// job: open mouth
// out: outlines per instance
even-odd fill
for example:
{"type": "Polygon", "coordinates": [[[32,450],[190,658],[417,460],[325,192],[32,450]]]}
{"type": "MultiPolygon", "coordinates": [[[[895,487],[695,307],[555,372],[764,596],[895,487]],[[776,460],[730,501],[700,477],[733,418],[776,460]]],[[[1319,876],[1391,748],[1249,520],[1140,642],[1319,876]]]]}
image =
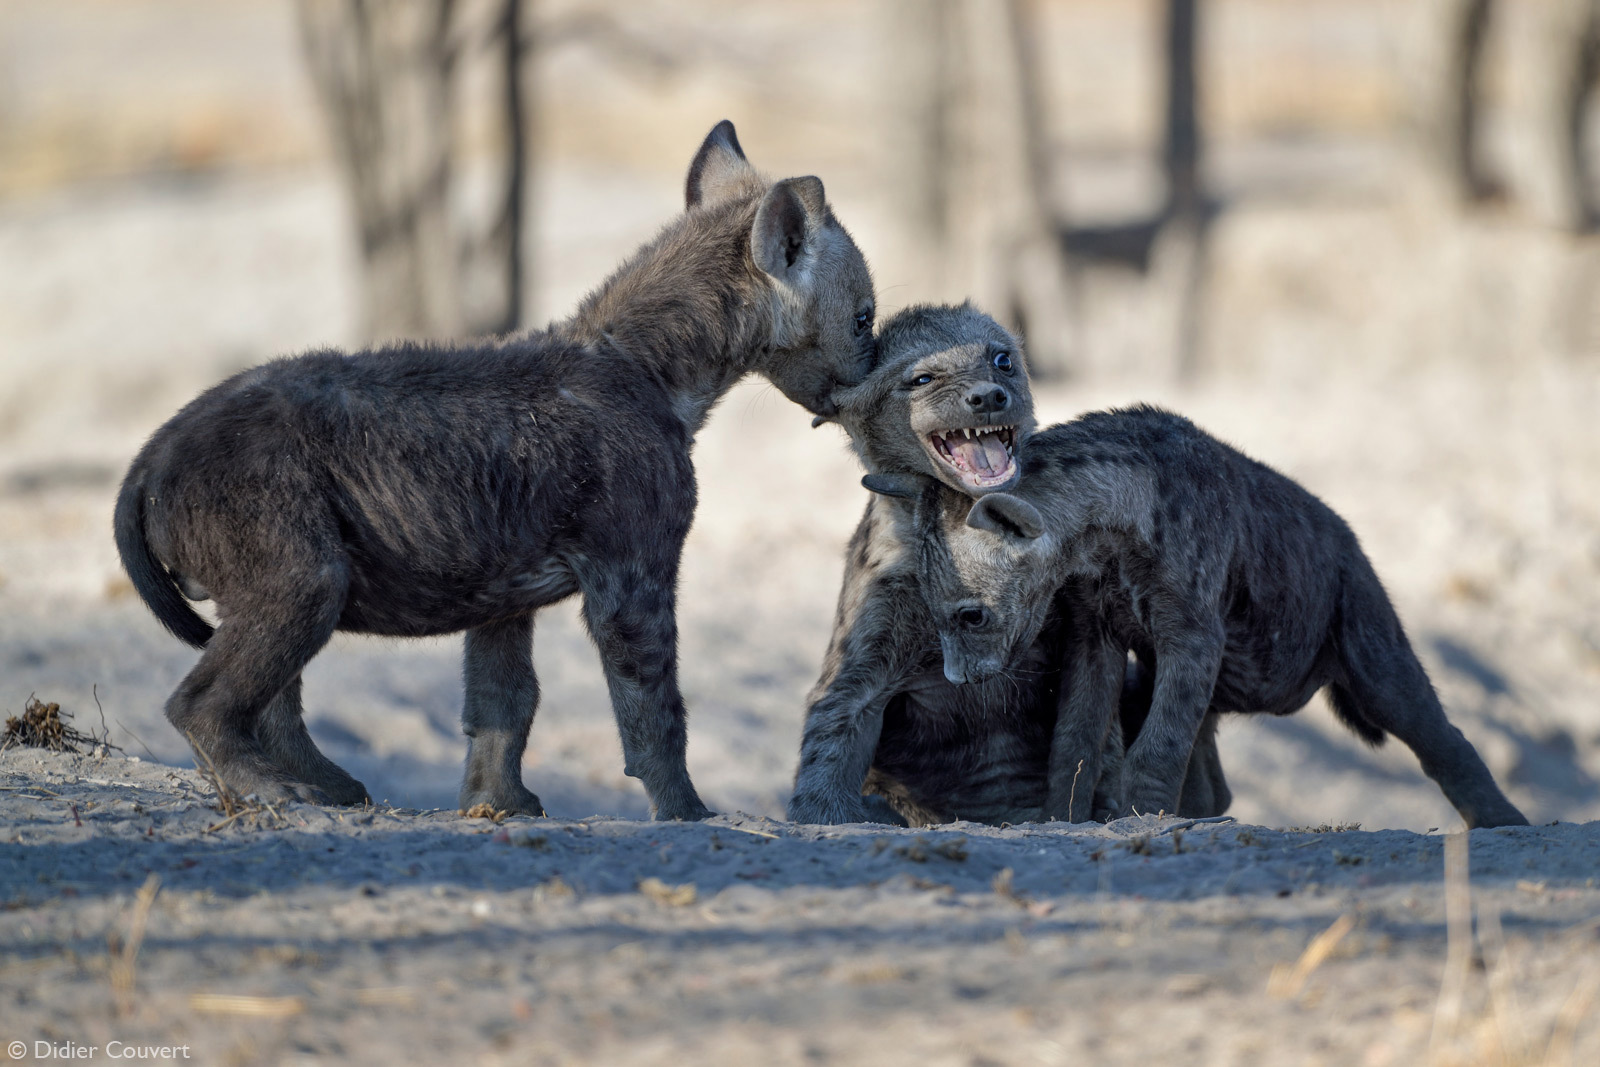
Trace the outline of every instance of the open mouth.
{"type": "Polygon", "coordinates": [[[945,430],[929,434],[930,449],[935,456],[954,470],[963,483],[974,488],[990,488],[1007,482],[1017,471],[1015,459],[1015,426],[985,426],[945,430]]]}

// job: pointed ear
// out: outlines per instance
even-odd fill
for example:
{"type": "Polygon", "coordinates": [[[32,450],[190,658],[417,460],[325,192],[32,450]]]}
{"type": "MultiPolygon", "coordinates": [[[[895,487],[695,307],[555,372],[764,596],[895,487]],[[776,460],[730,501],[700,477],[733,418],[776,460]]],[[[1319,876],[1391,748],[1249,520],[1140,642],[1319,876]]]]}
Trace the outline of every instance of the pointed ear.
{"type": "Polygon", "coordinates": [[[820,229],[826,208],[823,184],[819,178],[809,176],[778,181],[767,193],[758,210],[752,231],[752,251],[757,265],[767,274],[784,281],[791,280],[796,265],[806,250],[807,243],[820,229]]]}
{"type": "Polygon", "coordinates": [[[1004,537],[1031,540],[1040,537],[1044,530],[1043,517],[1034,506],[1022,499],[1006,493],[992,493],[978,499],[969,511],[966,522],[969,527],[988,531],[1004,537]]]}
{"type": "Polygon", "coordinates": [[[880,472],[866,475],[860,480],[863,486],[873,492],[885,496],[915,500],[920,497],[925,483],[931,480],[927,476],[909,473],[889,472],[880,472]]]}
{"type": "Polygon", "coordinates": [[[712,204],[733,196],[758,179],[758,174],[746,158],[738,141],[734,126],[729,120],[723,120],[712,129],[691,162],[685,184],[685,209],[692,209],[702,204],[712,204]]]}

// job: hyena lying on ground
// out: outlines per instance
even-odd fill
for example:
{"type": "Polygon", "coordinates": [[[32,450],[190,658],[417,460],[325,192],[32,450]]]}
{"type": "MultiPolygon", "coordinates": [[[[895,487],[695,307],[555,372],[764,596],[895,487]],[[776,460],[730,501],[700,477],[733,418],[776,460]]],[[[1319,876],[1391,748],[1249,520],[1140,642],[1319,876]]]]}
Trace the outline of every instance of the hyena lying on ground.
{"type": "MultiPolygon", "coordinates": [[[[850,544],[836,622],[822,675],[811,696],[790,819],[828,823],[886,817],[882,797],[905,822],[924,824],[963,819],[995,823],[1037,820],[1044,812],[1049,751],[1057,712],[1065,632],[1054,618],[993,677],[968,684],[942,667],[937,632],[918,585],[910,503],[874,496],[850,544]]],[[[988,316],[966,306],[909,308],[884,324],[878,338],[878,365],[865,384],[839,393],[839,416],[863,464],[871,472],[916,471],[935,476],[955,491],[972,496],[1012,488],[1021,474],[1013,453],[1034,428],[1031,394],[1018,341],[988,316]]],[[[1209,732],[1196,747],[1196,766],[1185,786],[1185,814],[1217,814],[1230,800],[1209,732]]],[[[1130,678],[1130,729],[1136,732],[1148,707],[1149,691],[1130,678]]],[[[1096,790],[1093,774],[1077,783],[1085,801],[1096,790]]],[[[1097,813],[1115,813],[1108,797],[1097,813]]]]}
{"type": "Polygon", "coordinates": [[[689,445],[715,402],[746,373],[760,373],[813,413],[832,414],[831,391],[864,378],[873,361],[873,290],[866,262],[830,210],[815,176],[768,183],[747,163],[730,123],[713,129],[690,165],[685,212],[631,258],[564,322],[546,331],[468,345],[397,344],[352,354],[324,351],[276,361],[240,374],[200,396],[154,434],[132,465],[117,504],[114,531],[123,562],[143,600],[172,633],[206,651],[169,700],[166,715],[207,754],[228,786],[274,800],[362,802],[366,789],[318,751],[302,725],[300,671],[336,630],[398,637],[466,632],[464,730],[470,740],[460,804],[542,815],[542,803],[522,784],[520,766],[539,694],[530,651],[535,610],[581,591],[585,621],[602,657],[629,775],[642,779],[657,819],[698,819],[708,815],[687,773],[685,712],[676,677],[675,580],[697,497],[689,445]],[[220,621],[215,631],[185,603],[214,598],[220,621]]]}
{"type": "Polygon", "coordinates": [[[919,584],[954,673],[982,680],[1003,669],[1051,620],[1052,604],[1072,634],[1048,776],[1047,814],[1071,817],[1084,801],[1070,790],[1078,761],[1098,772],[1130,648],[1155,666],[1149,719],[1128,749],[1123,771],[1129,804],[1138,812],[1176,811],[1191,747],[1207,710],[1287,714],[1327,685],[1338,717],[1363,740],[1376,746],[1391,732],[1409,747],[1470,827],[1527,824],[1501,792],[1475,750],[1447,718],[1373,569],[1346,523],[1298,484],[1219,442],[1175,414],[1144,407],[1086,416],[1035,434],[1027,446],[1019,488],[973,501],[916,475],[880,479],[877,488],[913,498],[919,584]]]}

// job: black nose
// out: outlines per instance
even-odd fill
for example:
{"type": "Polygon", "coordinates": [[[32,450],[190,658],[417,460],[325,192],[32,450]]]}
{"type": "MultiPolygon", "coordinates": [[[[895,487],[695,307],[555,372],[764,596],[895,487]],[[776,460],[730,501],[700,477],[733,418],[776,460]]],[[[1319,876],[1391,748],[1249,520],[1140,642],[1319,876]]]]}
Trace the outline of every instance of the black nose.
{"type": "Polygon", "coordinates": [[[981,607],[969,607],[960,609],[956,613],[957,621],[965,628],[977,628],[984,625],[988,617],[987,611],[981,607]]]}
{"type": "Polygon", "coordinates": [[[977,388],[967,394],[965,401],[973,411],[979,413],[1001,411],[1009,404],[1009,396],[1005,389],[999,386],[977,388]]]}

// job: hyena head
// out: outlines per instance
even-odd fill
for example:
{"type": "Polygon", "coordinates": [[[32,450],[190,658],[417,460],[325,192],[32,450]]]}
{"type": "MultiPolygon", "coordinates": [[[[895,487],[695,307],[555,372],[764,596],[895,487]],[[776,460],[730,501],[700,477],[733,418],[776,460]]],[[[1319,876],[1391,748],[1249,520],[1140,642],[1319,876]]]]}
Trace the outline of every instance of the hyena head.
{"type": "Polygon", "coordinates": [[[712,130],[691,163],[685,186],[687,210],[712,209],[737,201],[757,204],[749,238],[750,259],[764,284],[771,340],[755,367],[791,399],[818,415],[831,416],[835,410],[831,394],[842,384],[858,384],[873,366],[875,298],[871,275],[863,255],[827,205],[822,181],[813,175],[768,183],[745,158],[731,123],[724,121],[712,130]]]}
{"type": "Polygon", "coordinates": [[[1033,403],[1020,342],[996,321],[966,303],[959,306],[913,306],[886,320],[878,334],[877,366],[863,384],[836,393],[841,421],[868,470],[928,474],[965,495],[976,496],[1014,488],[1021,474],[1016,449],[1034,429],[1033,403]]]}
{"type": "Polygon", "coordinates": [[[875,474],[862,479],[869,489],[882,494],[915,500],[913,525],[919,587],[940,638],[946,678],[953,684],[980,682],[1000,672],[1036,640],[1045,623],[1055,588],[1051,556],[1052,541],[1040,512],[1024,499],[1008,493],[992,493],[973,500],[921,475],[875,474]]]}

